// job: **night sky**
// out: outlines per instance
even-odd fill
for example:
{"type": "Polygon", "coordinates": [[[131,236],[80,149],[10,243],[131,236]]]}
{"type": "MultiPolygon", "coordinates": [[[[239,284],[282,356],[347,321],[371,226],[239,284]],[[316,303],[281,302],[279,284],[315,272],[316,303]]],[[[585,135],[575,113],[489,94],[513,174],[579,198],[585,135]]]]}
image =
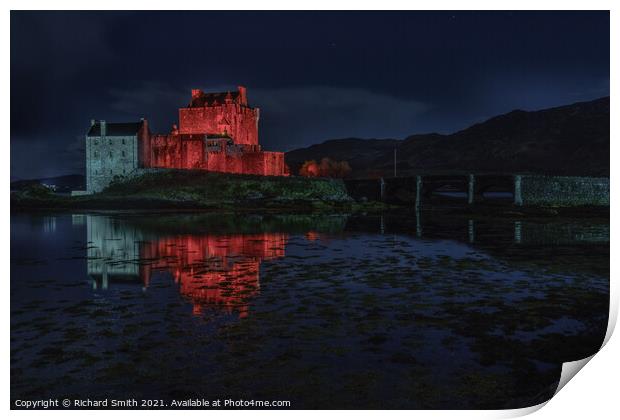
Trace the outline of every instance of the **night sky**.
{"type": "Polygon", "coordinates": [[[261,108],[260,141],[267,150],[288,150],[342,137],[402,138],[412,134],[431,132],[449,133],[513,109],[532,110],[609,96],[609,14],[605,12],[87,12],[11,12],[11,179],[30,178],[84,172],[84,137],[91,118],[117,122],[147,118],[154,133],[167,133],[177,118],[177,109],[188,104],[192,87],[208,90],[235,90],[237,85],[247,85],[250,104],[261,108]]]}

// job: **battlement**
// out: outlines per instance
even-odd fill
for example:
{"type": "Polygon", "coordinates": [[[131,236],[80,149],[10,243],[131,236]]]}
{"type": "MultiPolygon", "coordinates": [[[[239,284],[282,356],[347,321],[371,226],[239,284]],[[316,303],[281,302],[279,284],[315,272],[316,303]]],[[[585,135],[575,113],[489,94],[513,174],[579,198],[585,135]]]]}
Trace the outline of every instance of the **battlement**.
{"type": "Polygon", "coordinates": [[[200,89],[192,89],[191,96],[191,100],[187,108],[198,108],[215,106],[219,106],[225,104],[237,104],[242,106],[249,107],[247,99],[247,91],[245,87],[239,86],[237,92],[226,91],[228,92],[220,92],[208,93],[204,92],[200,89]]]}

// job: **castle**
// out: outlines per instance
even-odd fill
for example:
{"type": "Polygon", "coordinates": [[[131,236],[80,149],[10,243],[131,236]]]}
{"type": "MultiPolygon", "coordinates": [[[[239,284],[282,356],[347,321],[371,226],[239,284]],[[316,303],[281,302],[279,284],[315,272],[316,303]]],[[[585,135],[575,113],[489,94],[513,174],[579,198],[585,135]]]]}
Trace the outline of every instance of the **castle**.
{"type": "Polygon", "coordinates": [[[146,119],[129,123],[113,123],[91,120],[91,125],[86,137],[86,193],[100,192],[116,178],[139,174],[142,168],[156,168],[197,169],[208,171],[269,176],[288,176],[289,172],[284,160],[284,153],[262,151],[258,138],[259,108],[253,108],[248,104],[246,87],[239,87],[237,92],[208,93],[193,88],[189,105],[179,109],[179,119],[169,134],[151,134],[146,119]]]}

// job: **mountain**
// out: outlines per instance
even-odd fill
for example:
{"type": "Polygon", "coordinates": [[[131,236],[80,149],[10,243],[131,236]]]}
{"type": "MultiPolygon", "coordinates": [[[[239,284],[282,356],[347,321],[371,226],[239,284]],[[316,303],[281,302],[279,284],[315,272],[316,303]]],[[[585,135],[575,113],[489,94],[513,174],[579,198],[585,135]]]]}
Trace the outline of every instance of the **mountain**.
{"type": "Polygon", "coordinates": [[[73,190],[85,190],[85,178],[83,175],[75,174],[67,175],[53,177],[36,179],[18,180],[11,182],[11,191],[18,191],[33,185],[44,184],[48,186],[54,186],[56,192],[69,192],[73,190]]]}
{"type": "Polygon", "coordinates": [[[331,140],[306,148],[293,150],[286,154],[286,162],[295,174],[304,161],[326,157],[338,160],[347,160],[353,170],[353,176],[392,175],[394,163],[394,147],[397,151],[397,170],[399,175],[411,174],[417,172],[467,172],[530,173],[560,175],[609,176],[610,154],[610,97],[532,112],[517,110],[496,117],[449,135],[433,134],[412,135],[402,140],[354,139],[331,140]]]}

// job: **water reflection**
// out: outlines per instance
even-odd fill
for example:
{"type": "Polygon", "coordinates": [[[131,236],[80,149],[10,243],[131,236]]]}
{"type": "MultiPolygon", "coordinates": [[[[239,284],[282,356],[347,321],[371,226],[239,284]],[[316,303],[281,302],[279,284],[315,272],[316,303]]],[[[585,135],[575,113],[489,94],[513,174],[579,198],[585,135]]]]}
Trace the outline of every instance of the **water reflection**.
{"type": "MultiPolygon", "coordinates": [[[[93,282],[93,288],[107,289],[111,283],[139,283],[146,291],[153,276],[162,275],[173,280],[178,286],[180,294],[192,301],[194,314],[199,315],[206,306],[216,306],[228,312],[236,311],[241,318],[248,315],[248,299],[258,293],[260,285],[259,277],[261,261],[284,257],[288,234],[279,232],[268,232],[249,234],[219,235],[215,234],[163,236],[151,235],[133,225],[106,217],[88,215],[87,220],[88,260],[88,274],[93,282]]],[[[318,233],[310,231],[309,235],[318,237],[318,233]]]]}
{"type": "Polygon", "coordinates": [[[562,362],[586,357],[598,349],[605,334],[609,300],[609,225],[607,220],[506,217],[491,218],[410,212],[378,215],[238,215],[200,214],[14,215],[11,220],[11,398],[41,399],[70,396],[86,398],[202,398],[291,399],[294,408],[515,408],[542,402],[554,393],[562,362]]]}
{"type": "Polygon", "coordinates": [[[51,233],[55,232],[56,228],[56,217],[52,216],[53,217],[44,217],[43,222],[43,231],[46,233],[51,233]]]}
{"type": "MultiPolygon", "coordinates": [[[[160,232],[142,224],[137,220],[94,215],[72,215],[72,221],[85,219],[87,227],[87,273],[93,288],[105,290],[115,284],[133,284],[147,290],[153,278],[159,278],[176,283],[180,294],[193,304],[193,313],[200,316],[207,307],[214,307],[227,313],[235,312],[241,318],[248,316],[250,299],[259,293],[261,262],[284,257],[289,235],[279,231],[229,234],[219,233],[179,233],[176,228],[169,232],[160,232]]],[[[540,223],[512,221],[485,223],[471,219],[439,219],[427,218],[425,228],[420,212],[416,212],[414,233],[416,238],[455,239],[471,245],[476,245],[501,257],[513,256],[511,249],[505,246],[511,243],[516,246],[541,244],[609,243],[609,225],[597,224],[584,226],[568,223],[540,223]],[[499,250],[495,247],[498,243],[504,244],[499,250]]],[[[345,232],[364,231],[376,229],[382,235],[407,230],[407,220],[400,217],[382,215],[375,217],[340,217],[328,232],[310,229],[302,234],[307,241],[328,243],[331,236],[345,232]],[[357,226],[361,219],[364,226],[357,226]]],[[[44,218],[43,232],[49,232],[51,218],[44,218]]],[[[297,226],[303,230],[304,226],[299,227],[299,220],[309,222],[298,215],[297,226]]],[[[208,222],[206,228],[214,228],[208,222]]]]}
{"type": "MultiPolygon", "coordinates": [[[[586,219],[559,219],[523,220],[511,218],[480,218],[476,219],[443,215],[424,214],[416,210],[414,219],[400,215],[378,216],[374,218],[379,232],[383,233],[408,231],[414,233],[417,238],[449,238],[475,245],[483,245],[487,243],[507,243],[528,245],[537,244],[552,245],[590,243],[608,243],[610,235],[609,224],[607,220],[586,219]]],[[[359,218],[368,227],[368,217],[359,218]]],[[[357,217],[351,217],[352,224],[357,226],[357,217]]]]}

